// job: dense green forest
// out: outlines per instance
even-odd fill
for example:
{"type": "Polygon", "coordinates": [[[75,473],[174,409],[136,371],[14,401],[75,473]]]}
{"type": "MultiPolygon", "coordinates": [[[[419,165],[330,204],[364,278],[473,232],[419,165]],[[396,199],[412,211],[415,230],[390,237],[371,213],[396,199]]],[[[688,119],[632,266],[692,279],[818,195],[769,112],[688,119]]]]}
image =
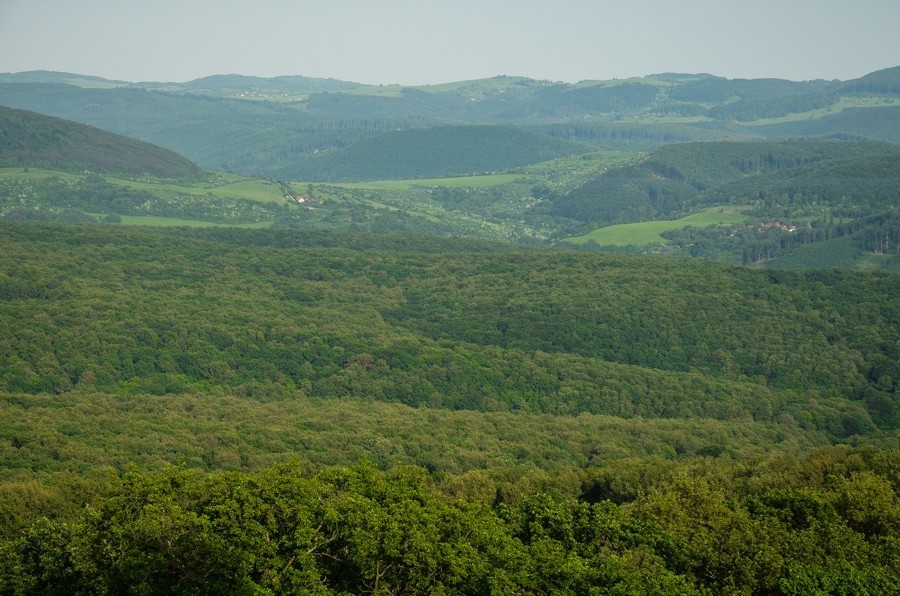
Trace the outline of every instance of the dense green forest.
{"type": "Polygon", "coordinates": [[[412,238],[237,230],[162,231],[4,223],[3,308],[3,388],[10,392],[65,392],[84,384],[102,391],[135,394],[250,388],[260,384],[321,397],[359,397],[418,406],[575,414],[583,412],[621,416],[784,419],[838,438],[897,428],[897,276],[830,271],[826,273],[769,273],[668,259],[516,250],[509,247],[412,238]]]}
{"type": "Polygon", "coordinates": [[[485,126],[454,126],[402,131],[370,137],[355,144],[343,151],[321,153],[305,161],[297,161],[271,172],[280,179],[314,181],[347,181],[389,179],[427,178],[506,170],[569,155],[588,152],[586,147],[509,127],[485,126]]]}
{"type": "Polygon", "coordinates": [[[199,174],[199,167],[173,152],[144,143],[64,120],[0,106],[0,165],[41,165],[63,170],[78,171],[86,170],[137,175],[148,175],[163,178],[179,178],[199,174]]]}
{"type": "Polygon", "coordinates": [[[681,465],[655,461],[545,478],[534,474],[516,484],[480,473],[429,478],[422,469],[401,466],[381,473],[366,460],[352,467],[316,468],[294,461],[249,473],[204,474],[178,467],[150,473],[132,469],[121,477],[106,471],[85,479],[60,478],[45,489],[47,496],[72,503],[54,518],[38,518],[23,532],[0,541],[0,590],[6,593],[98,593],[139,591],[145,593],[462,593],[466,594],[561,593],[671,594],[740,593],[793,594],[826,593],[887,594],[900,589],[898,559],[897,451],[827,449],[796,460],[774,457],[744,463],[701,460],[681,465]]]}
{"type": "Polygon", "coordinates": [[[0,384],[0,593],[210,592],[695,593],[890,593],[898,588],[897,424],[900,277],[895,274],[764,271],[670,258],[549,251],[467,240],[266,230],[141,228],[4,222],[0,226],[0,384]]]}

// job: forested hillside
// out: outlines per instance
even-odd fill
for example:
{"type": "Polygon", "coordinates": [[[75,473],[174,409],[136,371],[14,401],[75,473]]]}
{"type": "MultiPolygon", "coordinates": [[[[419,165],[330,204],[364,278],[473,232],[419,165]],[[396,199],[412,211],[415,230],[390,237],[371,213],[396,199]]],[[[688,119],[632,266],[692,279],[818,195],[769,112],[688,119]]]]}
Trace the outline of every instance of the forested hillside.
{"type": "Polygon", "coordinates": [[[286,146],[303,145],[311,148],[332,147],[357,139],[366,133],[363,129],[334,131],[278,104],[249,101],[240,101],[200,95],[153,92],[135,88],[83,89],[69,85],[51,84],[11,83],[0,85],[0,105],[22,108],[83,123],[129,137],[146,140],[180,153],[205,168],[251,172],[270,159],[269,154],[286,146]]]}
{"type": "Polygon", "coordinates": [[[842,90],[849,92],[876,94],[900,95],[900,66],[884,69],[870,73],[856,80],[850,81],[843,85],[842,90]]]}
{"type": "MultiPolygon", "coordinates": [[[[872,217],[888,218],[896,203],[900,154],[895,145],[869,141],[847,140],[847,136],[774,142],[677,143],[666,145],[649,155],[621,152],[586,152],[586,147],[511,127],[485,126],[450,126],[376,133],[344,150],[319,151],[306,146],[272,151],[268,167],[280,177],[328,180],[414,177],[414,181],[362,186],[347,184],[297,187],[274,179],[247,181],[244,192],[218,190],[238,178],[196,171],[196,166],[169,152],[118,138],[123,145],[92,137],[75,142],[35,125],[32,131],[17,124],[7,132],[6,163],[35,168],[57,164],[57,170],[6,170],[0,183],[0,216],[15,219],[119,222],[122,218],[167,217],[174,223],[247,225],[477,237],[533,243],[565,239],[617,223],[677,219],[719,206],[745,215],[746,226],[678,227],[650,239],[651,246],[624,248],[761,265],[808,244],[820,243],[861,231],[872,217]],[[160,168],[161,159],[195,168],[194,179],[163,185],[134,180],[137,172],[174,173],[160,168]],[[476,170],[503,175],[443,181],[421,178],[476,170]],[[91,156],[82,163],[60,161],[64,144],[69,155],[91,156]],[[291,157],[311,151],[316,155],[296,161],[291,157]],[[96,175],[115,172],[120,178],[96,175]]],[[[897,269],[900,251],[890,224],[879,224],[879,231],[869,226],[848,252],[846,244],[832,244],[837,254],[825,255],[826,245],[804,262],[814,267],[833,262],[860,268],[897,269]],[[881,239],[877,242],[864,239],[866,233],[881,239]]],[[[82,130],[76,123],[54,120],[55,130],[82,130]]]]}
{"type": "Polygon", "coordinates": [[[282,166],[272,173],[282,179],[314,181],[343,181],[424,178],[505,170],[569,155],[587,152],[586,147],[509,127],[485,126],[455,126],[403,131],[374,136],[354,144],[343,151],[321,153],[305,161],[284,161],[282,166]]]}
{"type": "Polygon", "coordinates": [[[145,174],[162,178],[179,178],[199,173],[199,167],[174,152],[76,123],[31,112],[0,107],[0,165],[11,165],[49,167],[62,170],[79,171],[86,170],[137,175],[145,174]]]}
{"type": "Polygon", "coordinates": [[[10,392],[65,392],[84,385],[106,392],[159,393],[267,387],[325,397],[360,397],[419,406],[575,414],[580,412],[656,418],[688,417],[786,419],[838,438],[896,428],[898,278],[894,275],[767,273],[666,259],[521,251],[462,242],[372,237],[360,238],[239,230],[174,232],[4,224],[3,332],[3,387],[10,392]]]}
{"type": "Polygon", "coordinates": [[[447,590],[460,593],[613,590],[658,594],[736,591],[799,594],[811,591],[892,592],[898,585],[896,456],[900,277],[892,274],[768,272],[682,259],[551,251],[461,240],[285,231],[153,229],[6,222],[0,225],[0,592],[143,590],[155,591],[285,591],[447,590]],[[861,447],[826,447],[844,441],[861,447]]]}
{"type": "Polygon", "coordinates": [[[784,138],[811,137],[836,134],[841,134],[893,143],[900,143],[900,106],[889,107],[849,108],[838,113],[825,115],[818,119],[792,120],[776,123],[754,126],[752,130],[769,138],[784,138]]]}
{"type": "Polygon", "coordinates": [[[758,204],[758,215],[773,217],[817,215],[826,207],[837,217],[857,217],[889,209],[897,203],[895,190],[900,179],[900,148],[891,144],[829,140],[804,140],[779,142],[674,144],[662,147],[638,164],[610,171],[553,201],[553,213],[585,221],[609,224],[671,217],[701,207],[728,204],[758,204]]]}

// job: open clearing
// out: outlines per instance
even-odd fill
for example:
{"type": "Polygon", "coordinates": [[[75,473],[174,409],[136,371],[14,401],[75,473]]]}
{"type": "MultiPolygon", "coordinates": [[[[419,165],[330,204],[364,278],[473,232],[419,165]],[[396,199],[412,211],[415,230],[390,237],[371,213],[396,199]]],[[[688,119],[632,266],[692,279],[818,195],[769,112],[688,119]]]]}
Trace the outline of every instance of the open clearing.
{"type": "Polygon", "coordinates": [[[243,199],[266,203],[284,203],[285,199],[279,186],[263,179],[258,179],[235,177],[234,181],[214,186],[209,186],[163,182],[144,182],[106,176],[105,178],[111,183],[151,192],[162,191],[191,194],[210,194],[219,198],[232,199],[243,199]]]}
{"type": "Polygon", "coordinates": [[[713,225],[742,223],[749,218],[741,212],[744,207],[736,206],[719,206],[689,215],[677,220],[654,221],[614,225],[600,228],[582,236],[565,239],[565,241],[575,244],[584,244],[592,240],[601,246],[625,246],[629,245],[642,246],[653,244],[665,244],[667,241],[659,235],[666,231],[683,228],[688,226],[705,227],[713,225]]]}

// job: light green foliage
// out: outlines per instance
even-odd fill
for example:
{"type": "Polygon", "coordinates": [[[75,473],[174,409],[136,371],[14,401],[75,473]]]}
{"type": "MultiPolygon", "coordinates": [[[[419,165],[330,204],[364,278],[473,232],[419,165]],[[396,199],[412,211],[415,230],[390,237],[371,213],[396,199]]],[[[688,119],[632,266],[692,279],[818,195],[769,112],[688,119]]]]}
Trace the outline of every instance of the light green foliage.
{"type": "MultiPolygon", "coordinates": [[[[382,473],[364,460],[350,467],[311,468],[296,461],[250,473],[203,474],[176,467],[153,473],[130,469],[110,492],[95,497],[88,507],[59,520],[40,519],[18,534],[0,542],[0,589],[5,593],[63,592],[276,593],[613,593],[617,594],[794,593],[837,590],[852,593],[891,593],[898,590],[897,545],[892,536],[897,497],[889,461],[897,459],[896,451],[822,450],[800,460],[772,457],[742,464],[701,460],[670,466],[666,475],[645,481],[648,490],[617,503],[590,498],[592,481],[584,477],[584,494],[568,495],[552,489],[527,492],[515,501],[478,502],[441,492],[422,469],[400,466],[382,473]],[[848,505],[848,494],[879,495],[866,509],[866,524],[860,528],[859,509],[848,505]]],[[[499,487],[487,479],[487,489],[499,487]]]]}

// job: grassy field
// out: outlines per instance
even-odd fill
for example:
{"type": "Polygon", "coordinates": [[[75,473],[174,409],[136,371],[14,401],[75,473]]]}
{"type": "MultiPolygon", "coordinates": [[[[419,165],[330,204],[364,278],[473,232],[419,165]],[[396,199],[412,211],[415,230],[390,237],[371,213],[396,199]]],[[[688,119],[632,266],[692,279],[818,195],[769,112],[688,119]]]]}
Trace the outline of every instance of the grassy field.
{"type": "Polygon", "coordinates": [[[218,197],[236,199],[250,199],[258,202],[271,203],[284,203],[285,199],[279,186],[264,180],[254,179],[243,179],[243,180],[211,189],[207,191],[218,197]]]}
{"type": "Polygon", "coordinates": [[[122,215],[120,224],[127,225],[157,226],[164,227],[175,227],[179,226],[188,227],[229,227],[252,228],[270,228],[273,222],[259,222],[247,224],[227,224],[204,221],[182,219],[176,218],[156,216],[132,216],[122,215]]]}
{"type": "Polygon", "coordinates": [[[245,199],[265,203],[283,203],[285,199],[280,189],[277,185],[265,180],[226,175],[224,184],[219,184],[212,186],[182,184],[166,182],[147,182],[130,180],[111,177],[105,177],[109,182],[115,184],[152,192],[163,191],[192,194],[211,194],[217,197],[231,199],[245,199]]]}
{"type": "Polygon", "coordinates": [[[655,243],[664,245],[667,241],[659,235],[663,232],[683,228],[688,226],[705,227],[713,225],[743,223],[747,218],[741,211],[742,207],[715,207],[675,220],[653,221],[609,226],[595,230],[585,235],[566,239],[565,241],[575,244],[584,244],[592,240],[602,246],[624,246],[631,245],[642,246],[655,243]]]}

